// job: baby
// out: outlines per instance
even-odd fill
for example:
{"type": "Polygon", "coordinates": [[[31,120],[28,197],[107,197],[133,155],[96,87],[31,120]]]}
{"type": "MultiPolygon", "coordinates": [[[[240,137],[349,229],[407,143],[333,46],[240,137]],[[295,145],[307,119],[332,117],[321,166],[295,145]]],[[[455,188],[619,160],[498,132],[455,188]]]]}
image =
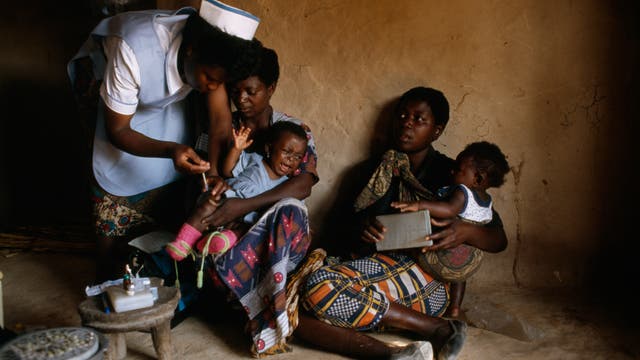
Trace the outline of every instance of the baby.
{"type": "MultiPolygon", "coordinates": [[[[243,126],[233,133],[234,139],[234,148],[229,151],[225,164],[236,163],[234,172],[239,174],[227,181],[231,189],[224,193],[225,198],[251,198],[271,189],[286,181],[298,168],[306,152],[308,140],[305,130],[298,124],[288,121],[278,121],[271,126],[265,143],[264,158],[256,153],[246,153],[246,163],[240,164],[238,161],[246,148],[250,146],[253,140],[249,139],[251,131],[243,126]]],[[[252,212],[245,215],[242,220],[242,224],[228,224],[227,229],[213,232],[203,237],[202,234],[208,226],[201,221],[214,212],[218,205],[204,192],[204,199],[199,201],[195,211],[183,225],[174,241],[166,245],[166,250],[174,260],[180,261],[187,256],[196,242],[196,247],[203,255],[212,254],[221,254],[229,250],[252,224],[258,220],[259,216],[258,212],[252,212]]]]}
{"type": "MultiPolygon", "coordinates": [[[[431,216],[437,218],[447,218],[458,217],[466,221],[482,224],[488,224],[492,219],[493,214],[491,197],[487,192],[488,187],[499,188],[504,182],[504,178],[510,168],[505,156],[497,145],[484,141],[469,144],[456,158],[456,168],[453,173],[455,185],[439,189],[438,196],[442,201],[434,201],[422,200],[411,202],[394,202],[390,205],[398,209],[402,212],[424,210],[428,210],[431,216]]],[[[453,282],[450,287],[451,303],[447,311],[449,316],[458,317],[466,283],[462,282],[453,282]]]]}

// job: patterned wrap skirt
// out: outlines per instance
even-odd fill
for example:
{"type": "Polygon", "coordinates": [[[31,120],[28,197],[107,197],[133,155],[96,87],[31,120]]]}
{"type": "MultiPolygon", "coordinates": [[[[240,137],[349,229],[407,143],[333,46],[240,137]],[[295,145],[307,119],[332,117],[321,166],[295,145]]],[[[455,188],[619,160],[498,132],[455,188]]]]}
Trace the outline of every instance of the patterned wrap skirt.
{"type": "Polygon", "coordinates": [[[91,199],[95,234],[102,237],[109,237],[132,236],[141,231],[149,231],[161,224],[165,227],[178,229],[186,215],[186,181],[180,180],[156,189],[130,196],[116,196],[105,191],[92,179],[91,190],[91,199]]]}
{"type": "Polygon", "coordinates": [[[291,198],[281,200],[266,211],[233,248],[209,262],[209,272],[214,284],[222,285],[238,299],[249,317],[248,328],[252,338],[252,352],[255,357],[290,351],[286,341],[297,324],[297,312],[295,317],[290,316],[297,308],[297,297],[294,305],[295,309],[291,309],[293,297],[286,296],[297,293],[297,289],[287,289],[290,277],[303,261],[310,243],[308,214],[306,206],[301,201],[291,198]]]}
{"type": "Polygon", "coordinates": [[[408,256],[395,252],[388,252],[383,254],[379,253],[366,257],[323,267],[309,276],[305,288],[301,288],[304,307],[318,318],[332,325],[364,331],[377,327],[389,308],[390,302],[396,302],[414,310],[432,316],[441,316],[447,308],[449,301],[448,286],[427,274],[408,256]]]}
{"type": "Polygon", "coordinates": [[[148,193],[127,197],[121,197],[109,194],[96,185],[91,187],[92,193],[91,201],[92,201],[94,228],[97,235],[104,237],[124,236],[128,235],[137,228],[154,223],[154,219],[146,213],[149,205],[148,199],[154,195],[148,193]]]}

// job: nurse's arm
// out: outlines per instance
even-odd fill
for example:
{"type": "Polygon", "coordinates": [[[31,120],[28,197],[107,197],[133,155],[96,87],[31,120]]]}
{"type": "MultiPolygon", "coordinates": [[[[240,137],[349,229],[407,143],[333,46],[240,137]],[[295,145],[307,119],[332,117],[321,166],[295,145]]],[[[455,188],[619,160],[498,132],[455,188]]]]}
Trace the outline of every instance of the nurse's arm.
{"type": "Polygon", "coordinates": [[[207,174],[209,176],[220,176],[219,165],[221,162],[221,157],[226,151],[231,142],[231,133],[232,129],[231,118],[231,112],[228,97],[224,86],[220,86],[214,90],[207,93],[207,100],[209,123],[209,142],[208,155],[211,166],[207,174]]]}
{"type": "Polygon", "coordinates": [[[126,152],[137,156],[148,157],[168,158],[172,159],[177,170],[187,173],[195,174],[204,172],[209,169],[209,163],[201,159],[191,147],[173,142],[157,140],[146,136],[132,129],[130,125],[133,115],[127,115],[118,113],[105,106],[105,123],[107,136],[113,145],[126,152]]]}

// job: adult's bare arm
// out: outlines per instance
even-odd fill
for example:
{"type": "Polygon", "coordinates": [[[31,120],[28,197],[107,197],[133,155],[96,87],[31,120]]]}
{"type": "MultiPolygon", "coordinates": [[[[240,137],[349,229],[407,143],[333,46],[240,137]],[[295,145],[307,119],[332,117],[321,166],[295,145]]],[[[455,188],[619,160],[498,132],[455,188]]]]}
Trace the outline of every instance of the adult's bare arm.
{"type": "Polygon", "coordinates": [[[208,136],[209,140],[208,149],[208,155],[211,166],[206,175],[217,178],[220,174],[219,169],[219,165],[221,161],[221,157],[231,142],[232,121],[229,100],[224,86],[219,86],[214,90],[210,91],[206,94],[207,100],[207,106],[209,121],[209,127],[208,136]]]}
{"type": "Polygon", "coordinates": [[[242,152],[243,151],[234,147],[230,147],[230,148],[224,159],[222,163],[221,171],[220,172],[223,177],[228,178],[232,177],[233,175],[232,171],[236,164],[237,164],[242,152]]]}
{"type": "Polygon", "coordinates": [[[432,225],[445,228],[429,236],[428,239],[434,240],[434,245],[421,249],[425,251],[452,248],[464,243],[478,248],[484,251],[495,253],[500,252],[506,249],[508,242],[504,229],[500,226],[486,226],[473,224],[456,219],[438,220],[432,218],[432,225]]]}
{"type": "Polygon", "coordinates": [[[245,199],[235,198],[226,199],[211,216],[204,220],[214,226],[220,226],[236,219],[250,212],[255,211],[270,206],[283,198],[290,197],[296,198],[301,200],[307,197],[311,194],[311,189],[315,181],[313,175],[307,173],[303,173],[288,180],[274,188],[254,197],[245,199]]]}
{"type": "Polygon", "coordinates": [[[129,126],[133,115],[124,115],[105,107],[105,120],[106,132],[113,145],[122,150],[131,154],[143,157],[152,157],[171,158],[177,170],[191,174],[201,173],[209,169],[209,163],[200,158],[197,154],[191,147],[173,142],[157,140],[146,136],[141,133],[134,130],[129,126]]]}

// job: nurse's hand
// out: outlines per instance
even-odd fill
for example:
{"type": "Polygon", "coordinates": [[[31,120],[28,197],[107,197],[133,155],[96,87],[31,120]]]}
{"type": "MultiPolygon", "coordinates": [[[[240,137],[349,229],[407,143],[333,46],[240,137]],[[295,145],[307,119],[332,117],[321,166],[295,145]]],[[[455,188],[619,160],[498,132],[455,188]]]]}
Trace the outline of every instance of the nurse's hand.
{"type": "Polygon", "coordinates": [[[188,174],[199,174],[208,171],[210,168],[210,163],[200,158],[200,156],[196,153],[194,149],[188,146],[180,144],[175,144],[171,152],[171,157],[174,163],[174,166],[177,171],[188,174]]]}
{"type": "Polygon", "coordinates": [[[205,175],[206,183],[207,184],[203,184],[202,183],[203,187],[202,191],[213,190],[217,193],[223,193],[231,188],[226,182],[223,178],[217,175],[205,175]]]}
{"type": "Polygon", "coordinates": [[[361,234],[361,240],[368,243],[376,243],[380,241],[384,240],[384,233],[386,232],[386,228],[375,218],[370,218],[365,224],[363,230],[361,234]]]}

